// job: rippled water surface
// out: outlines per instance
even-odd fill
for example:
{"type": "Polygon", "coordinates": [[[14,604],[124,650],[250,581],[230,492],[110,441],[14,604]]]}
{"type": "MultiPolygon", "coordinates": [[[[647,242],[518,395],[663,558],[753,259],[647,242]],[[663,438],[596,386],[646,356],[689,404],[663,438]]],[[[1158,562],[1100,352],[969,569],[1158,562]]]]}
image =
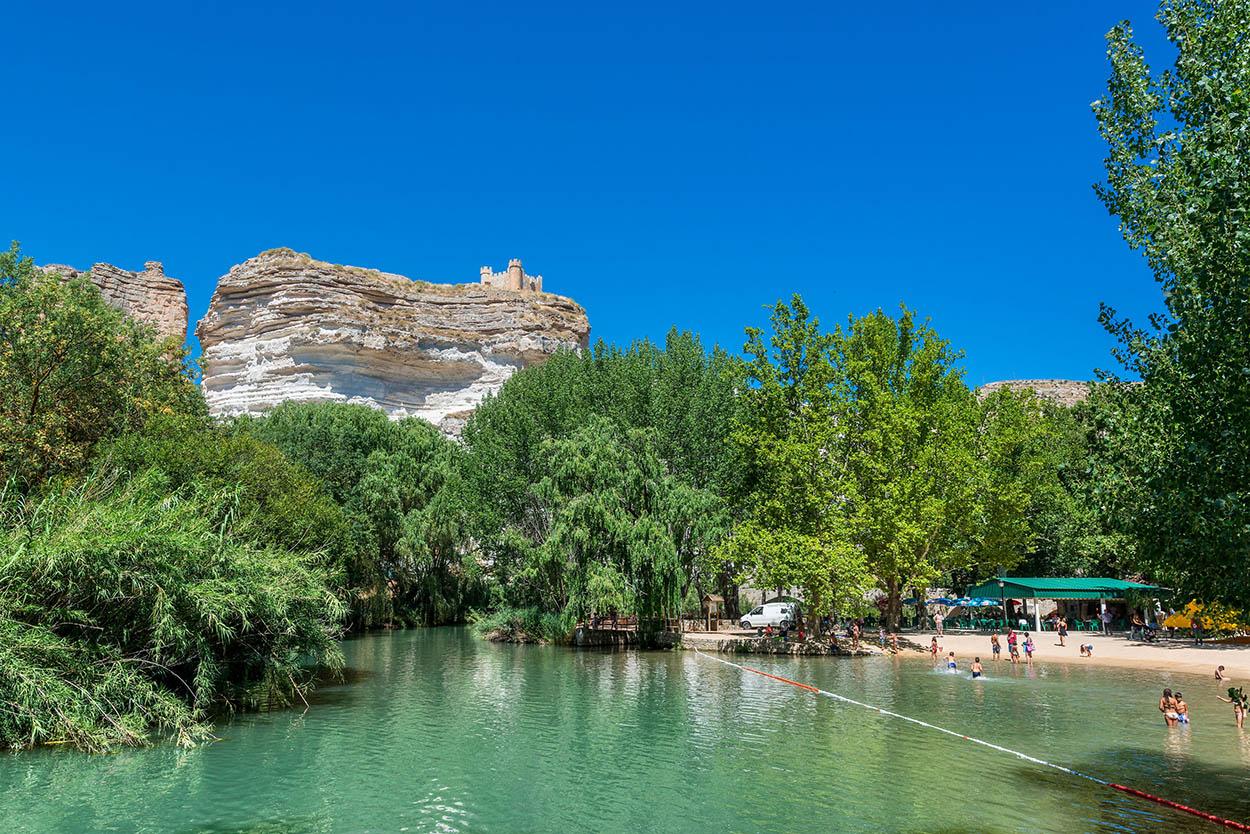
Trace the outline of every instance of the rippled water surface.
{"type": "MultiPolygon", "coordinates": [[[[737,832],[1216,831],[1214,826],[941,734],[738,671],[691,653],[599,653],[479,642],[462,629],[435,629],[369,636],[345,643],[350,681],[319,690],[309,710],[246,717],[218,727],[219,743],[188,751],[165,746],[98,757],[61,750],[0,756],[0,830],[22,832],[249,832],[253,834],[469,831],[737,832]]],[[[1234,818],[1250,821],[1250,736],[1237,732],[1212,680],[1054,663],[974,681],[932,671],[925,660],[751,657],[746,663],[1234,818]],[[1168,731],[1153,706],[1161,687],[1182,688],[1195,716],[1191,729],[1168,731]]]]}

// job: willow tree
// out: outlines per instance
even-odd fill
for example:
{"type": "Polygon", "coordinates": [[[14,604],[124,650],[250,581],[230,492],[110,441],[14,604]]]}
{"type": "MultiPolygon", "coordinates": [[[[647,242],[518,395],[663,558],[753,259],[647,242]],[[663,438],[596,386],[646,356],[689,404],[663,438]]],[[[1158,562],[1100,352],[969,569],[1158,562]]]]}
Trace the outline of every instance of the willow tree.
{"type": "Polygon", "coordinates": [[[1115,464],[1107,468],[1104,487],[1137,543],[1138,567],[1160,581],[1197,596],[1243,607],[1250,604],[1250,1],[1173,0],[1162,4],[1157,17],[1176,51],[1174,65],[1163,72],[1152,72],[1128,22],[1117,25],[1107,36],[1111,73],[1106,92],[1092,107],[1107,146],[1106,179],[1096,189],[1131,248],[1141,251],[1163,291],[1164,310],[1142,327],[1103,307],[1102,322],[1120,340],[1116,355],[1143,384],[1118,391],[1120,409],[1106,422],[1115,464]]]}

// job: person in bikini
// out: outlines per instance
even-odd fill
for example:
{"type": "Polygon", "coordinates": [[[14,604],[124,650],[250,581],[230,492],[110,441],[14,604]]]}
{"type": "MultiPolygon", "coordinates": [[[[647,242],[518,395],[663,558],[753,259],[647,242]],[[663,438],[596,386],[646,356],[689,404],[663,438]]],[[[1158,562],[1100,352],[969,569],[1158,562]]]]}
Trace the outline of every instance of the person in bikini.
{"type": "Polygon", "coordinates": [[[1062,647],[1066,646],[1066,639],[1068,635],[1068,628],[1066,619],[1061,616],[1057,622],[1057,632],[1059,640],[1059,646],[1062,647]]]}
{"type": "Polygon", "coordinates": [[[1167,726],[1172,727],[1177,725],[1179,720],[1177,710],[1176,700],[1170,688],[1164,689],[1159,702],[1159,710],[1163,715],[1167,726]]]}
{"type": "Polygon", "coordinates": [[[972,679],[982,678],[983,674],[983,668],[981,662],[980,657],[976,657],[971,666],[972,679]]]}

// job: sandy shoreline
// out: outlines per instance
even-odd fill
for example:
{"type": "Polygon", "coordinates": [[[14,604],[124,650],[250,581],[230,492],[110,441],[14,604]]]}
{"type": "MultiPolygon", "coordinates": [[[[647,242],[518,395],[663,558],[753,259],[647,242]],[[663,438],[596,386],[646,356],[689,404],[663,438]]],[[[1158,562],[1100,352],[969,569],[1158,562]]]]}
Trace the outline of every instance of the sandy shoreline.
{"type": "MultiPolygon", "coordinates": [[[[1034,662],[1061,662],[1200,674],[1213,677],[1216,666],[1223,665],[1226,671],[1239,685],[1250,684],[1250,643],[1205,643],[1197,646],[1192,640],[1166,640],[1151,644],[1129,639],[1123,635],[1106,636],[1087,632],[1070,632],[1066,647],[1060,647],[1054,631],[1033,635],[1035,645],[1034,662]],[[1093,657],[1083,658],[1078,655],[1081,642],[1093,644],[1093,657]]],[[[985,664],[992,662],[990,638],[986,633],[948,633],[938,639],[945,652],[954,651],[962,668],[979,655],[985,664]]],[[[933,632],[907,634],[909,640],[927,645],[933,632]]],[[[1004,634],[1000,639],[1003,646],[1002,663],[1009,662],[1004,634]]],[[[876,635],[872,634],[872,647],[877,647],[876,635]]]]}
{"type": "MultiPolygon", "coordinates": [[[[1227,674],[1239,685],[1250,685],[1250,643],[1208,642],[1196,646],[1191,639],[1162,640],[1154,644],[1133,640],[1122,634],[1108,636],[1087,632],[1070,632],[1066,647],[1060,647],[1055,632],[1033,634],[1035,644],[1034,663],[1056,662],[1141,669],[1163,672],[1180,672],[1213,677],[1216,666],[1223,665],[1227,674]],[[1081,642],[1093,644],[1093,657],[1085,658],[1078,656],[1081,642]]],[[[944,652],[954,651],[962,669],[978,655],[987,666],[993,662],[989,633],[949,632],[938,640],[944,652]]],[[[719,641],[751,637],[751,632],[688,632],[683,635],[683,644],[706,651],[717,651],[719,641]]],[[[928,658],[927,646],[934,632],[907,632],[899,635],[900,656],[928,658]]],[[[860,649],[878,654],[878,636],[874,630],[861,641],[860,649]]],[[[1004,633],[1000,638],[1003,648],[1001,663],[1009,663],[1004,633]]],[[[839,635],[839,644],[849,650],[849,641],[839,635]]]]}

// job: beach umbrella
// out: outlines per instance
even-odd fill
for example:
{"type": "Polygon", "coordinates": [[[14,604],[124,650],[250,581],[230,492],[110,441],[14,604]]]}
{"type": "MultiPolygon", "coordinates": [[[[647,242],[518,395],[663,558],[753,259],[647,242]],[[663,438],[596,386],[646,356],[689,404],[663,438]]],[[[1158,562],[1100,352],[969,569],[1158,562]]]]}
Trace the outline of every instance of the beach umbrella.
{"type": "Polygon", "coordinates": [[[931,599],[926,602],[926,605],[932,606],[933,605],[952,606],[956,604],[953,600],[943,597],[938,597],[940,598],[931,599]]]}

